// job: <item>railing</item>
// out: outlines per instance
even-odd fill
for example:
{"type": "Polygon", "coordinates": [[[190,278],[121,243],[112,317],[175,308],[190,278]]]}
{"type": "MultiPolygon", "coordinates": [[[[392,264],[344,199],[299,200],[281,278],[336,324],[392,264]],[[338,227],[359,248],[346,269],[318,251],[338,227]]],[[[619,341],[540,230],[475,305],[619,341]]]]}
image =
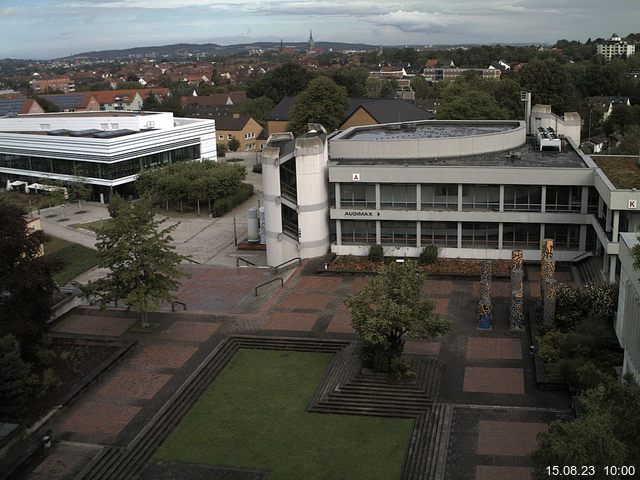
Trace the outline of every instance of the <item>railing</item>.
{"type": "Polygon", "coordinates": [[[182,306],[184,311],[188,310],[187,309],[187,304],[179,301],[172,301],[171,304],[171,308],[172,312],[175,312],[175,305],[177,304],[182,306]]]}
{"type": "Polygon", "coordinates": [[[301,259],[300,257],[296,257],[296,258],[291,259],[280,264],[275,267],[274,268],[274,273],[278,273],[280,268],[285,266],[293,262],[298,262],[298,265],[301,265],[301,259]]]}
{"type": "Polygon", "coordinates": [[[236,267],[239,267],[240,261],[242,261],[249,265],[254,266],[259,266],[252,262],[241,257],[237,257],[236,260],[236,267]]]}
{"type": "Polygon", "coordinates": [[[189,262],[196,264],[201,264],[201,262],[196,261],[189,257],[185,257],[184,259],[189,262]]]}
{"type": "Polygon", "coordinates": [[[574,264],[578,263],[589,258],[593,256],[593,252],[591,251],[587,251],[571,259],[571,263],[574,264]]]}
{"type": "Polygon", "coordinates": [[[258,296],[258,289],[262,287],[270,284],[277,281],[280,281],[280,287],[284,287],[283,286],[284,283],[283,278],[279,277],[273,279],[259,285],[255,287],[255,296],[258,296]]]}

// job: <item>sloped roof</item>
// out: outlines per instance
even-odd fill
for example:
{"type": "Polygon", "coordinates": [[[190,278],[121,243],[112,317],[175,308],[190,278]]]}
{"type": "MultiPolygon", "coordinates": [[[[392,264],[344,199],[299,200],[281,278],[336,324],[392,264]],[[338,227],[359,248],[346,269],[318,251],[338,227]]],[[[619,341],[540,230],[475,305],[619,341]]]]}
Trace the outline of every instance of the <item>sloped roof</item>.
{"type": "Polygon", "coordinates": [[[213,117],[216,123],[216,130],[219,131],[223,130],[226,131],[241,131],[245,126],[251,117],[246,115],[234,116],[228,116],[217,116],[213,117]]]}
{"type": "Polygon", "coordinates": [[[17,98],[15,99],[0,99],[0,115],[5,115],[20,114],[27,113],[32,104],[35,100],[28,98],[17,98]]]}
{"type": "Polygon", "coordinates": [[[135,97],[136,93],[138,93],[144,101],[151,93],[156,95],[165,96],[169,93],[169,88],[150,88],[148,89],[113,90],[95,91],[82,92],[84,93],[93,95],[101,105],[114,103],[125,99],[130,103],[135,97]]]}
{"type": "Polygon", "coordinates": [[[75,92],[76,93],[42,95],[44,96],[41,97],[56,105],[61,110],[79,109],[86,108],[93,96],[85,92],[75,92]]]}
{"type": "Polygon", "coordinates": [[[247,99],[245,92],[231,92],[224,94],[215,94],[204,96],[193,96],[181,97],[181,100],[184,105],[192,104],[203,105],[217,105],[221,106],[226,105],[236,105],[247,99]]]}

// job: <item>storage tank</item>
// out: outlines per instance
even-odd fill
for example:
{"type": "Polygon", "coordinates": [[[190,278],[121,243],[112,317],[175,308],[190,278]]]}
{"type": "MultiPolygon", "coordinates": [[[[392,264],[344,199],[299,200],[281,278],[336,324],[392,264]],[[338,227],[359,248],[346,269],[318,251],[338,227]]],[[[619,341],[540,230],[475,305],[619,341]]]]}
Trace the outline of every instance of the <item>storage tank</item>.
{"type": "Polygon", "coordinates": [[[260,240],[259,232],[259,228],[258,211],[256,207],[252,207],[247,210],[247,223],[248,237],[247,239],[249,243],[258,243],[260,240]]]}

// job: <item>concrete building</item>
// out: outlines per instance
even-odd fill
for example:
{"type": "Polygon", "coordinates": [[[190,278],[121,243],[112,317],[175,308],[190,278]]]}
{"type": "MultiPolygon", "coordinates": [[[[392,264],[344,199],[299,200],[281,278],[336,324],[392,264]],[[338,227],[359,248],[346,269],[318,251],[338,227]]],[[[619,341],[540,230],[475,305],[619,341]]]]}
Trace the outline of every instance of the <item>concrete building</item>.
{"type": "Polygon", "coordinates": [[[317,134],[312,141],[278,136],[270,140],[263,156],[268,261],[272,264],[310,255],[312,244],[318,253],[324,248],[340,255],[365,255],[373,244],[382,244],[387,256],[416,257],[426,245],[438,245],[443,257],[509,259],[513,248],[523,249],[525,260],[538,260],[541,241],[548,237],[555,240],[555,259],[568,262],[588,253],[600,258],[603,272],[610,281],[615,281],[618,270],[619,232],[634,230],[639,224],[640,185],[615,184],[606,176],[613,171],[604,159],[593,160],[578,149],[580,117],[575,113],[556,118],[545,105],[532,108],[529,126],[522,121],[423,121],[352,127],[325,140],[317,134]],[[327,188],[327,199],[323,193],[309,199],[308,192],[323,192],[327,188]],[[305,220],[313,212],[314,222],[305,220]]]}
{"type": "Polygon", "coordinates": [[[64,93],[75,92],[75,82],[69,77],[61,77],[57,78],[41,79],[39,77],[31,80],[29,82],[31,89],[36,93],[44,93],[56,91],[60,91],[64,93]]]}
{"type": "Polygon", "coordinates": [[[630,373],[640,382],[640,344],[638,340],[640,336],[640,276],[633,266],[634,261],[631,250],[640,243],[636,233],[621,233],[619,245],[620,245],[619,256],[621,263],[618,305],[615,329],[620,345],[624,349],[623,374],[630,373]]]}
{"type": "Polygon", "coordinates": [[[635,52],[635,45],[622,40],[621,37],[614,33],[609,40],[597,44],[597,54],[604,56],[607,61],[611,61],[611,58],[623,56],[627,57],[633,55],[635,52]]]}
{"type": "Polygon", "coordinates": [[[113,192],[125,195],[133,194],[133,183],[142,169],[155,168],[182,161],[195,160],[216,160],[216,143],[215,122],[210,120],[175,118],[171,112],[75,112],[25,115],[0,119],[0,181],[4,186],[8,182],[20,181],[45,184],[48,179],[64,182],[75,181],[79,176],[92,187],[92,198],[108,200],[113,192]]]}

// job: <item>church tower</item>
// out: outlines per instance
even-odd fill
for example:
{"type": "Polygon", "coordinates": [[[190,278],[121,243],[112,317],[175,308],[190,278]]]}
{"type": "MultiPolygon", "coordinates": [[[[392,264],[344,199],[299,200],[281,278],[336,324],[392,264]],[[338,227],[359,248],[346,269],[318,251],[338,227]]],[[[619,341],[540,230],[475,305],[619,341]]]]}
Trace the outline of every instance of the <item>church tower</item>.
{"type": "Polygon", "coordinates": [[[308,53],[313,54],[311,53],[315,53],[315,43],[312,35],[312,31],[310,28],[310,34],[308,42],[308,53]]]}

